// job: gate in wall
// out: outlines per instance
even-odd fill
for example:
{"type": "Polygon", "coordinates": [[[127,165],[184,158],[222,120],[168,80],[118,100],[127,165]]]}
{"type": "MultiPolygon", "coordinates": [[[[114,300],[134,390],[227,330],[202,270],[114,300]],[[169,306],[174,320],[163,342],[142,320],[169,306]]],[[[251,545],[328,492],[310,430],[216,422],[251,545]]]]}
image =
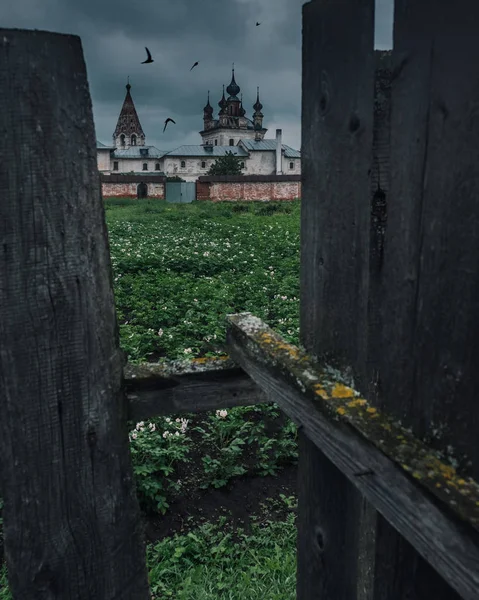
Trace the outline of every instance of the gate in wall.
{"type": "Polygon", "coordinates": [[[168,182],[167,180],[166,185],[165,194],[167,202],[174,203],[192,203],[196,198],[196,182],[168,182]]]}

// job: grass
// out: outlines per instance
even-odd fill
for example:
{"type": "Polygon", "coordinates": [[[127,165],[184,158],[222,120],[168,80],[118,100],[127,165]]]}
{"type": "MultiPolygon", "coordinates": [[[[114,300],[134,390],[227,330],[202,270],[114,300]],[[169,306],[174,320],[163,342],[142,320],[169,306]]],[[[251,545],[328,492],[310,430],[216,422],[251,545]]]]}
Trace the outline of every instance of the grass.
{"type": "MultiPolygon", "coordinates": [[[[290,342],[297,344],[299,332],[299,201],[288,203],[202,203],[171,205],[162,200],[105,200],[121,345],[131,362],[152,361],[222,355],[224,351],[226,313],[249,311],[263,319],[290,342]]],[[[271,475],[280,476],[285,468],[296,463],[296,427],[274,406],[236,407],[223,413],[163,416],[145,423],[130,423],[130,441],[136,484],[141,507],[150,520],[175,510],[182,499],[190,506],[202,505],[207,491],[214,502],[214,494],[247,476],[271,481],[271,475]]],[[[273,502],[259,527],[254,524],[254,513],[244,534],[233,531],[231,520],[224,524],[191,522],[179,537],[165,536],[149,546],[148,552],[152,590],[160,597],[207,599],[294,598],[294,513],[285,515],[273,502]]],[[[8,599],[3,568],[0,575],[0,600],[8,599]]],[[[214,513],[204,505],[206,516],[214,513]]],[[[258,514],[258,505],[252,512],[258,514]]]]}
{"type": "Polygon", "coordinates": [[[286,517],[285,522],[271,522],[253,523],[248,534],[241,528],[234,529],[230,527],[225,516],[213,524],[207,523],[185,535],[175,535],[149,547],[148,558],[151,591],[154,597],[190,600],[256,600],[261,597],[270,600],[290,600],[295,598],[296,576],[296,527],[293,512],[286,517]]]}

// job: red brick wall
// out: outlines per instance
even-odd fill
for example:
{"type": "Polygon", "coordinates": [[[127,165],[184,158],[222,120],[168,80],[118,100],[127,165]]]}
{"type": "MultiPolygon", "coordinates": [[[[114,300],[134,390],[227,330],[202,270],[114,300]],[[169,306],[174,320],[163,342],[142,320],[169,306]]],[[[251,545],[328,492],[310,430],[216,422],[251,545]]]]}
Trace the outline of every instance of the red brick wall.
{"type": "MultiPolygon", "coordinates": [[[[129,198],[137,198],[137,193],[138,183],[102,183],[102,194],[104,198],[114,197],[129,198]]],[[[163,183],[147,183],[148,191],[148,197],[159,199],[165,199],[165,187],[163,183]]]]}
{"type": "Polygon", "coordinates": [[[279,182],[212,182],[208,183],[202,182],[197,182],[197,200],[208,199],[214,201],[268,201],[291,200],[301,197],[301,181],[281,181],[279,182]],[[209,193],[207,196],[204,189],[207,185],[209,188],[209,193]]]}

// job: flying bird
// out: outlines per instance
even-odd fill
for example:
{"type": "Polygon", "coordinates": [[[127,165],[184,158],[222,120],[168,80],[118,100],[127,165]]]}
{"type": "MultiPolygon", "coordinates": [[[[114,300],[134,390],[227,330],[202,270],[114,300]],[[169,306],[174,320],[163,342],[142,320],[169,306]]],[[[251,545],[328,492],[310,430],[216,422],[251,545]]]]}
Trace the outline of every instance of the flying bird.
{"type": "Polygon", "coordinates": [[[142,64],[151,63],[155,61],[152,59],[150,51],[145,46],[145,49],[147,53],[147,59],[140,64],[142,64]]]}
{"type": "Polygon", "coordinates": [[[173,119],[169,118],[168,117],[165,121],[163,132],[165,132],[168,122],[172,122],[173,124],[177,124],[176,123],[173,119]]]}
{"type": "Polygon", "coordinates": [[[196,62],[195,62],[191,68],[190,71],[200,63],[196,62]]]}
{"type": "Polygon", "coordinates": [[[258,26],[262,24],[260,22],[256,22],[256,26],[258,26]]]}

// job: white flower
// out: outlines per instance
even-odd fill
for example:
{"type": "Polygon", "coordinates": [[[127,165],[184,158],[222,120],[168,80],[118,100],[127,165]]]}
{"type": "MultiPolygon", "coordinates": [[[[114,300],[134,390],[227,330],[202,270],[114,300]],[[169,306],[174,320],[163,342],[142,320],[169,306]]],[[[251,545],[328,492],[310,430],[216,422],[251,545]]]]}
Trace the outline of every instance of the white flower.
{"type": "Polygon", "coordinates": [[[134,432],[131,434],[132,439],[136,439],[137,438],[137,434],[138,433],[134,432]]]}
{"type": "Polygon", "coordinates": [[[180,424],[181,420],[180,418],[176,418],[175,420],[178,424],[179,422],[180,424]]]}
{"type": "Polygon", "coordinates": [[[176,431],[175,434],[177,436],[181,435],[180,434],[179,431],[176,431]]]}
{"type": "Polygon", "coordinates": [[[167,417],[165,418],[167,419],[165,419],[167,423],[170,423],[171,422],[171,418],[167,417]]]}
{"type": "Polygon", "coordinates": [[[158,336],[160,337],[162,336],[164,332],[163,329],[160,328],[158,331],[158,336]]]}
{"type": "Polygon", "coordinates": [[[186,348],[184,351],[185,354],[189,354],[192,353],[192,349],[190,348],[186,348]]]}
{"type": "Polygon", "coordinates": [[[149,426],[149,427],[151,431],[155,431],[156,429],[156,425],[154,423],[150,423],[149,426]]]}
{"type": "Polygon", "coordinates": [[[162,436],[165,440],[168,437],[169,433],[170,432],[166,431],[164,432],[163,432],[162,436]]]}
{"type": "Polygon", "coordinates": [[[143,430],[142,427],[144,427],[144,422],[142,421],[136,424],[136,429],[139,430],[143,430]]]}
{"type": "Polygon", "coordinates": [[[181,418],[181,432],[184,433],[186,432],[187,426],[189,421],[188,420],[183,418],[182,420],[181,418]]]}
{"type": "Polygon", "coordinates": [[[216,416],[223,419],[226,418],[226,417],[228,413],[226,410],[217,410],[216,412],[216,416]]]}

